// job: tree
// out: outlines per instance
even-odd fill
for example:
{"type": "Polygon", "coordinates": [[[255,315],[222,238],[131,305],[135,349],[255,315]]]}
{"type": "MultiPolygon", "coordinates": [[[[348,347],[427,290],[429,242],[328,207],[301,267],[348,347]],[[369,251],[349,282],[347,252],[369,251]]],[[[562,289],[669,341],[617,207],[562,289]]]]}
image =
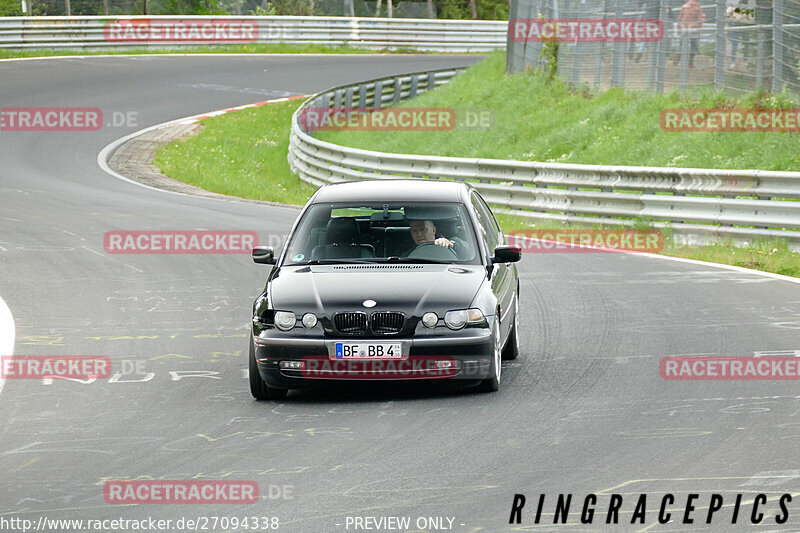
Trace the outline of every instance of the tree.
{"type": "Polygon", "coordinates": [[[23,16],[20,0],[0,0],[0,16],[23,16]]]}

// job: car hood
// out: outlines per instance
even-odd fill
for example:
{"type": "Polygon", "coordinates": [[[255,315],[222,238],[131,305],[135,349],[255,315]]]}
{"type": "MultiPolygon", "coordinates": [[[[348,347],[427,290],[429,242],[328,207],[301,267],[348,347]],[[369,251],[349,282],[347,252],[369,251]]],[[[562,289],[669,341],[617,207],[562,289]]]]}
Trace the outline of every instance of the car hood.
{"type": "Polygon", "coordinates": [[[371,309],[401,311],[415,315],[428,311],[438,311],[469,307],[486,275],[485,269],[479,265],[395,264],[370,264],[344,265],[319,265],[300,267],[283,267],[270,283],[270,294],[273,308],[306,312],[335,312],[345,310],[364,310],[363,301],[374,300],[377,304],[371,309]]]}

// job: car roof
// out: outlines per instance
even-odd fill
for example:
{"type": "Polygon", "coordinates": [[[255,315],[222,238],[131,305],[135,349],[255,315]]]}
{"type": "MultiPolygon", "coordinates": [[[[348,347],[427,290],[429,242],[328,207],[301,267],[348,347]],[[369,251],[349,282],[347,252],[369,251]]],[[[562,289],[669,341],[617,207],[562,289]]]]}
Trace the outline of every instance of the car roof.
{"type": "Polygon", "coordinates": [[[329,184],[321,187],[313,197],[312,203],[360,202],[405,201],[411,202],[424,201],[453,202],[463,202],[467,200],[470,187],[467,183],[460,182],[410,178],[408,179],[387,179],[329,184]]]}

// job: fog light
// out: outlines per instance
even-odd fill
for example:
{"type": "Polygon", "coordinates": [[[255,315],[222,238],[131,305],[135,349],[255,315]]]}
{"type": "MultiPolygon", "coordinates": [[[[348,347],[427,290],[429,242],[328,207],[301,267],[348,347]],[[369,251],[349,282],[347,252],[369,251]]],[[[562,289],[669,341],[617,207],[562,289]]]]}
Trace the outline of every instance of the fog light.
{"type": "Polygon", "coordinates": [[[287,331],[292,329],[296,323],[296,317],[294,313],[285,311],[276,311],[274,315],[274,322],[277,328],[283,331],[287,331]]]}
{"type": "Polygon", "coordinates": [[[312,313],[305,313],[302,318],[302,324],[307,328],[313,328],[317,323],[317,317],[312,313]]]}
{"type": "Polygon", "coordinates": [[[428,312],[423,315],[422,320],[423,325],[429,328],[434,328],[438,322],[438,316],[432,312],[428,312]]]}
{"type": "Polygon", "coordinates": [[[459,367],[458,362],[453,360],[441,360],[436,362],[437,369],[438,368],[443,369],[455,369],[459,367]]]}
{"type": "Polygon", "coordinates": [[[279,365],[281,369],[300,370],[305,369],[305,361],[280,361],[279,365]]]}

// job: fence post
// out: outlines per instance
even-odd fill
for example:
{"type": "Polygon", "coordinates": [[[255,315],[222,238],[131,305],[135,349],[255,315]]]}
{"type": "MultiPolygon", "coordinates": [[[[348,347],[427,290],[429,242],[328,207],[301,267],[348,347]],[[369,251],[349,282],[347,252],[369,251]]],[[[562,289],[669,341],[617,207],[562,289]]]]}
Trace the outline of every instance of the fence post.
{"type": "MultiPolygon", "coordinates": [[[[613,45],[612,75],[611,86],[614,87],[623,87],[625,84],[626,53],[627,43],[618,42],[613,45]]],[[[619,19],[623,18],[624,12],[622,2],[618,1],[616,3],[615,18],[619,19]]]]}
{"type": "Polygon", "coordinates": [[[764,88],[764,82],[765,44],[766,37],[764,30],[759,27],[758,32],[757,60],[756,77],[756,84],[757,88],[764,88]]]}
{"type": "Polygon", "coordinates": [[[516,58],[520,47],[524,43],[516,43],[513,39],[513,23],[516,18],[518,18],[519,6],[520,5],[519,0],[510,0],[509,7],[509,24],[507,38],[506,65],[506,74],[512,74],[518,70],[516,58]]]}
{"type": "Polygon", "coordinates": [[[680,71],[679,88],[680,91],[685,91],[687,87],[688,70],[690,50],[691,50],[689,33],[684,29],[680,39],[680,63],[679,67],[680,71]]]}
{"type": "Polygon", "coordinates": [[[784,82],[783,78],[784,70],[784,36],[783,32],[784,16],[784,4],[783,0],[774,0],[773,11],[773,77],[772,90],[774,94],[782,91],[784,82]]]}
{"type": "Polygon", "coordinates": [[[724,89],[725,81],[725,61],[727,56],[726,51],[726,3],[721,1],[717,1],[716,10],[716,39],[715,62],[715,88],[718,92],[724,89]]]}
{"type": "MultiPolygon", "coordinates": [[[[572,61],[570,79],[571,83],[577,86],[580,82],[580,75],[582,58],[582,54],[584,47],[580,41],[580,38],[576,38],[572,45],[572,61]]],[[[577,10],[576,10],[568,12],[565,18],[572,18],[585,17],[588,15],[577,10]]],[[[563,51],[566,48],[560,45],[559,50],[559,64],[560,64],[563,51]]]]}
{"type": "Polygon", "coordinates": [[[669,24],[669,20],[666,16],[666,4],[667,0],[660,0],[660,15],[664,28],[664,34],[658,44],[656,76],[656,94],[663,94],[665,87],[665,81],[667,56],[671,43],[671,36],[669,24]]]}

